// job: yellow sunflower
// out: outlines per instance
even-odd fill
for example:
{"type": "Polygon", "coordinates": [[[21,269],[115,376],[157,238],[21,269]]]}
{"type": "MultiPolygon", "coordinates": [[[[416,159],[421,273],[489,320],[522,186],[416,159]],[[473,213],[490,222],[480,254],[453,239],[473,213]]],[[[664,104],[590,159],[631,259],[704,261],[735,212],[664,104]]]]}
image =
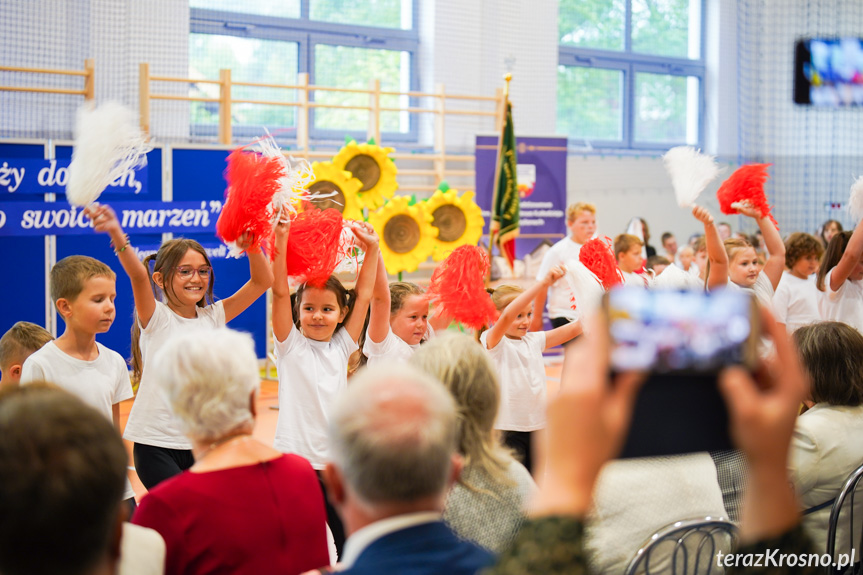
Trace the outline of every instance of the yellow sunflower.
{"type": "Polygon", "coordinates": [[[432,225],[438,229],[439,233],[434,242],[434,251],[432,255],[435,261],[441,261],[456,248],[462,245],[476,245],[482,236],[484,221],[480,207],[474,202],[474,191],[467,191],[459,197],[456,189],[438,189],[425,203],[424,209],[433,218],[432,225]]]}
{"type": "Polygon", "coordinates": [[[325,195],[335,192],[332,196],[310,201],[313,205],[322,209],[334,208],[341,212],[345,219],[363,220],[362,209],[359,202],[358,193],[363,183],[352,177],[351,173],[338,168],[329,162],[315,162],[311,165],[316,179],[307,186],[310,193],[316,193],[325,195]]]}
{"type": "Polygon", "coordinates": [[[394,163],[388,156],[395,150],[391,148],[383,148],[375,144],[366,143],[360,144],[352,140],[342,148],[334,157],[332,161],[334,165],[340,169],[346,170],[363,183],[359,194],[362,206],[367,207],[371,210],[381,207],[387,199],[391,198],[398,187],[396,180],[397,169],[394,163]]]}
{"type": "Polygon", "coordinates": [[[419,204],[409,205],[410,198],[406,196],[396,196],[382,207],[369,215],[369,221],[379,236],[381,253],[388,273],[395,275],[402,271],[411,272],[416,271],[418,265],[428,259],[434,249],[434,241],[439,231],[431,225],[432,219],[419,204]]]}

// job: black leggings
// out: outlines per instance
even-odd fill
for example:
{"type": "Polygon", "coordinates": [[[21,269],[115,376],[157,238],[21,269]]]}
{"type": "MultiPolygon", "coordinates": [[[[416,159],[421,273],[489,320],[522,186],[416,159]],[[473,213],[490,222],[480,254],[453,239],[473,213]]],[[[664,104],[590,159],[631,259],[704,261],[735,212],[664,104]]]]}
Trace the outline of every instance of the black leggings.
{"type": "Polygon", "coordinates": [[[327,521],[333,536],[338,558],[341,558],[346,537],[343,525],[340,517],[329,500],[325,483],[323,477],[321,470],[315,470],[323,493],[327,517],[327,521]]]}
{"type": "Polygon", "coordinates": [[[503,431],[503,441],[506,446],[514,450],[516,458],[522,463],[528,471],[532,473],[532,462],[531,437],[533,432],[511,431],[503,431]]]}
{"type": "Polygon", "coordinates": [[[133,447],[133,457],[137,474],[144,486],[149,490],[163,481],[181,473],[191,467],[195,462],[192,450],[180,450],[135,443],[133,447]]]}

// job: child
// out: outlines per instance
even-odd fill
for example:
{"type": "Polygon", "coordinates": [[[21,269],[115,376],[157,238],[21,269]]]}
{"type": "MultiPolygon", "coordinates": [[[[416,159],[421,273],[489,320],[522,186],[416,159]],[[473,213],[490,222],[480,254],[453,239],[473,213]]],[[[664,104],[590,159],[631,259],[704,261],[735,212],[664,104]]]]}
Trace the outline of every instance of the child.
{"type": "Polygon", "coordinates": [[[21,321],[14,324],[0,339],[0,389],[7,387],[18,387],[24,362],[32,354],[37,351],[54,338],[47,330],[33,323],[21,321]]]}
{"type": "Polygon", "coordinates": [[[642,249],[644,244],[641,239],[634,235],[628,234],[619,234],[614,241],[614,253],[617,260],[618,266],[623,274],[625,285],[637,287],[646,287],[645,278],[641,275],[634,272],[643,268],[642,249]]]}
{"type": "Polygon", "coordinates": [[[776,290],[773,300],[774,317],[778,323],[784,324],[789,334],[801,326],[821,321],[818,306],[818,291],[815,285],[815,277],[823,251],[820,241],[810,234],[797,232],[789,235],[785,242],[786,251],[785,264],[788,269],[783,274],[783,278],[776,290]]]}
{"type": "Polygon", "coordinates": [[[660,275],[668,266],[672,265],[668,258],[664,256],[659,255],[653,256],[647,259],[645,266],[648,271],[652,273],[653,277],[660,275]]]}
{"type": "Polygon", "coordinates": [[[863,334],[863,280],[863,223],[862,219],[852,233],[846,231],[838,233],[831,238],[817,277],[817,287],[821,292],[819,302],[819,310],[823,321],[839,321],[850,324],[863,334]]]}
{"type": "MultiPolygon", "coordinates": [[[[536,278],[538,282],[543,281],[550,269],[556,266],[562,266],[571,259],[578,260],[581,247],[596,234],[596,207],[590,203],[578,202],[567,207],[567,226],[571,234],[557,242],[548,250],[543,258],[536,278]]],[[[538,292],[535,304],[536,314],[531,325],[531,331],[543,330],[543,311],[548,297],[548,313],[551,323],[555,328],[569,323],[574,314],[576,319],[578,314],[571,309],[573,294],[571,289],[566,281],[557,281],[546,290],[538,292]]]]}
{"type": "MultiPolygon", "coordinates": [[[[119,431],[119,403],[133,397],[128,369],[124,357],[95,341],[96,334],[107,332],[115,319],[116,275],[107,265],[90,257],[77,255],[64,258],[53,266],[50,273],[50,285],[51,297],[66,326],[64,333],[55,340],[47,343],[27,358],[22,368],[21,385],[36,382],[52,383],[79,397],[112,421],[119,431]]],[[[135,509],[134,492],[127,478],[124,497],[131,511],[135,509]]]]}
{"type": "MultiPolygon", "coordinates": [[[[348,359],[358,348],[357,342],[362,330],[374,286],[379,256],[378,239],[370,225],[352,221],[352,231],[366,255],[356,283],[355,296],[346,290],[335,276],[331,276],[323,289],[300,284],[292,301],[288,282],[286,257],[290,222],[283,219],[276,227],[275,248],[272,320],[279,386],[279,413],[273,446],[280,451],[294,453],[307,459],[319,475],[329,460],[328,417],[330,408],[335,398],[347,385],[348,359]]],[[[346,535],[337,514],[326,498],[328,521],[340,554],[346,535]]]]}
{"type": "Polygon", "coordinates": [[[759,267],[758,254],[749,241],[738,238],[727,239],[724,243],[729,263],[729,287],[746,289],[753,291],[760,304],[770,308],[775,291],[781,279],[785,263],[785,246],[777,229],[769,218],[761,216],[760,212],[748,203],[744,203],[737,208],[741,214],[755,219],[763,235],[768,257],[761,271],[759,267]]]}
{"type": "Polygon", "coordinates": [[[661,242],[665,253],[659,255],[663,255],[672,262],[676,262],[676,259],[678,251],[678,244],[674,235],[670,232],[664,232],[661,237],[661,242]]]}
{"type": "MultiPolygon", "coordinates": [[[[147,490],[191,467],[194,462],[191,443],[183,434],[166,400],[158,388],[158,382],[151,379],[145,367],[172,333],[190,327],[221,327],[241,313],[268,289],[272,282],[271,268],[261,250],[247,251],[251,279],[230,297],[213,303],[213,277],[211,264],[203,247],[194,240],[180,238],[164,242],[157,253],[147,257],[143,263],[138,259],[113,210],[107,204],[87,209],[96,231],[107,233],[118,257],[132,284],[136,320],[132,334],[132,364],[134,375],[141,383],[125,429],[125,438],[134,442],[133,453],[137,474],[147,490]],[[152,275],[149,269],[149,262],[153,262],[152,275]],[[162,295],[157,300],[156,287],[162,295]]],[[[249,246],[248,237],[239,242],[241,249],[249,246]]]]}
{"type": "Polygon", "coordinates": [[[695,253],[692,247],[687,245],[679,248],[677,253],[677,257],[674,264],[679,266],[683,271],[697,275],[697,266],[693,270],[694,264],[695,253]]]}
{"type": "Polygon", "coordinates": [[[504,431],[504,443],[515,450],[529,472],[532,468],[531,439],[532,432],[544,428],[547,388],[545,368],[542,354],[544,350],[564,343],[583,333],[580,320],[548,331],[528,332],[534,309],[534,301],[538,293],[547,289],[564,275],[564,269],[556,265],[550,270],[542,281],[525,290],[516,286],[506,285],[497,287],[492,293],[492,300],[501,314],[496,323],[487,331],[481,334],[480,341],[489,352],[497,370],[500,381],[501,397],[495,428],[504,431]]]}

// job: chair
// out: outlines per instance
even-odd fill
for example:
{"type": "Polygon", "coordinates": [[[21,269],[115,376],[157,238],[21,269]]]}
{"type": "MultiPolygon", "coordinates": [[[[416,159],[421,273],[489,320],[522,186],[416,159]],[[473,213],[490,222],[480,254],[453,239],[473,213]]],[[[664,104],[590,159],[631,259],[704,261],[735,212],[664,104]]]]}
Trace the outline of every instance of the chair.
{"type": "MultiPolygon", "coordinates": [[[[863,464],[849,475],[832,506],[828,523],[828,528],[826,554],[835,559],[837,533],[841,513],[848,499],[847,514],[849,522],[849,549],[854,549],[855,545],[854,530],[854,499],[857,488],[863,475],[863,464]]],[[[856,563],[840,570],[831,566],[826,568],[825,572],[829,574],[848,573],[859,575],[863,574],[863,565],[858,559],[856,563]]],[[[863,545],[863,524],[861,524],[858,539],[858,548],[863,545]]]]}
{"type": "Polygon", "coordinates": [[[717,566],[716,556],[718,551],[729,552],[736,546],[738,529],[735,524],[723,518],[707,518],[701,519],[678,521],[659,530],[646,541],[636,553],[625,571],[625,575],[635,575],[640,572],[648,575],[663,572],[668,572],[674,575],[708,575],[712,573],[722,573],[722,568],[717,566]],[[650,566],[652,561],[660,563],[658,568],[650,566]],[[671,560],[669,564],[663,560],[671,560]]]}

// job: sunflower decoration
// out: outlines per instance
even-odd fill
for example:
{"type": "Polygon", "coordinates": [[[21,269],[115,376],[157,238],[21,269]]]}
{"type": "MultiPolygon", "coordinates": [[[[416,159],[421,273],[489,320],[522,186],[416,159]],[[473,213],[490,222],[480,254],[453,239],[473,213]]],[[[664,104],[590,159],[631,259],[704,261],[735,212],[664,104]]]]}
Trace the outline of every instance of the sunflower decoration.
{"type": "Polygon", "coordinates": [[[382,206],[386,199],[391,198],[398,187],[396,180],[397,169],[394,163],[388,156],[395,150],[391,148],[383,148],[372,142],[359,144],[355,141],[351,140],[335,155],[332,161],[337,168],[348,171],[356,178],[362,182],[359,195],[361,202],[361,206],[374,210],[382,206]]]}
{"type": "Polygon", "coordinates": [[[473,191],[468,191],[458,197],[458,190],[448,188],[448,184],[442,183],[432,196],[425,201],[424,209],[433,219],[432,224],[439,232],[437,237],[434,241],[434,251],[432,255],[435,261],[441,261],[456,248],[463,245],[476,245],[482,236],[484,221],[481,210],[474,200],[475,195],[473,191]]]}
{"type": "Polygon", "coordinates": [[[358,193],[363,183],[352,177],[351,173],[338,168],[330,162],[313,162],[312,167],[315,179],[306,186],[310,194],[320,194],[328,197],[309,200],[314,206],[322,210],[333,208],[342,213],[344,219],[363,220],[363,216],[358,193]]]}
{"type": "Polygon", "coordinates": [[[396,196],[382,207],[369,215],[369,220],[380,238],[380,249],[388,273],[394,275],[403,271],[412,272],[431,255],[434,249],[434,239],[438,234],[438,230],[431,225],[432,219],[419,203],[411,205],[412,199],[407,196],[396,196]]]}

